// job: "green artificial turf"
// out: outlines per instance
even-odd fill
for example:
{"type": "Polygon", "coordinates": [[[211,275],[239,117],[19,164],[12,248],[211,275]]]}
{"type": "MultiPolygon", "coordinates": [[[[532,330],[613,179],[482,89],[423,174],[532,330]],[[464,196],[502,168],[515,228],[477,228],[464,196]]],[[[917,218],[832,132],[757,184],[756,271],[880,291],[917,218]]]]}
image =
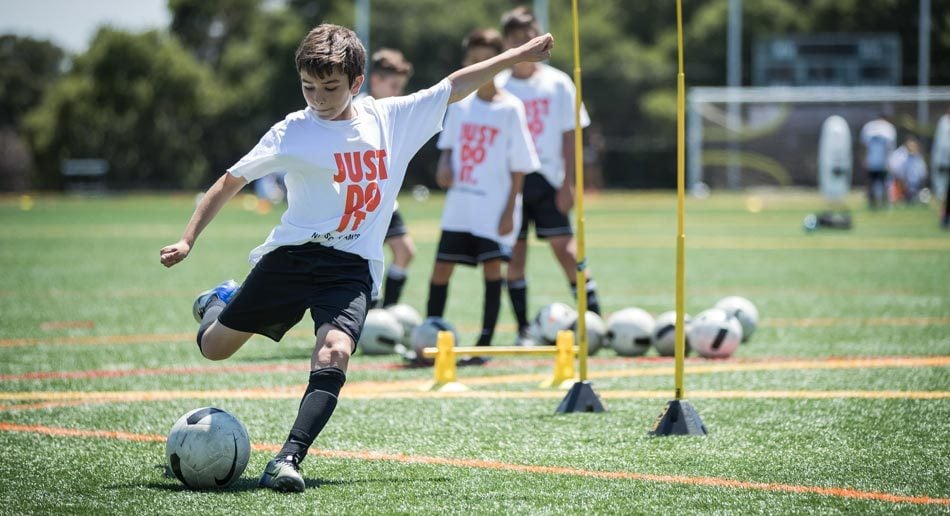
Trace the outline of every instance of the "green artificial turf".
{"type": "MultiPolygon", "coordinates": [[[[0,514],[198,513],[469,514],[950,513],[950,234],[937,228],[936,208],[899,206],[885,212],[868,212],[859,196],[850,199],[855,229],[803,232],[802,217],[825,207],[820,197],[809,193],[760,191],[687,200],[686,309],[693,316],[729,294],[753,300],[761,316],[755,335],[728,360],[688,359],[685,391],[710,431],[706,437],[650,438],[647,433],[673,391],[672,360],[655,357],[623,358],[606,349],[590,359],[591,381],[609,410],[603,414],[553,414],[563,393],[540,388],[537,383],[551,373],[551,362],[540,358],[496,358],[487,367],[459,369],[459,379],[474,390],[463,398],[420,392],[432,369],[405,367],[398,356],[354,357],[338,409],[302,468],[309,487],[303,495],[282,495],[254,487],[263,466],[288,432],[306,379],[313,327],[307,317],[279,344],[257,336],[229,361],[208,362],[196,351],[191,305],[195,294],[228,278],[242,279],[248,270],[247,255],[279,220],[279,210],[259,215],[241,196],[228,205],[203,234],[189,259],[170,270],[158,265],[158,249],[177,240],[194,206],[194,195],[117,195],[97,198],[38,196],[27,211],[18,197],[0,198],[0,399],[0,514]],[[164,437],[180,414],[207,404],[226,409],[243,420],[257,449],[241,479],[222,492],[192,492],[164,473],[164,437]]],[[[586,249],[605,315],[633,305],[656,314],[674,308],[676,201],[672,193],[608,193],[586,199],[586,249]]],[[[406,195],[400,206],[418,248],[402,300],[423,312],[438,235],[441,195],[421,203],[406,195]]],[[[482,287],[480,271],[460,266],[452,280],[445,317],[459,328],[461,344],[473,344],[480,328],[482,287]]],[[[568,285],[545,243],[531,238],[528,270],[530,311],[554,301],[573,303],[568,285]]],[[[514,341],[514,320],[505,297],[495,345],[514,341]]]]}

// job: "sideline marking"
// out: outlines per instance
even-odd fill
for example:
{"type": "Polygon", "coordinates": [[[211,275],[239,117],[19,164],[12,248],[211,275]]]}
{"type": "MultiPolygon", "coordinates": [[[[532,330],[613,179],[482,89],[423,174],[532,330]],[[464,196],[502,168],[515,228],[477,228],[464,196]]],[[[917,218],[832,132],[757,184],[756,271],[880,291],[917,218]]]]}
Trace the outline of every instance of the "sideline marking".
{"type": "MultiPolygon", "coordinates": [[[[0,412],[38,410],[84,405],[178,400],[187,399],[297,400],[305,386],[264,389],[213,391],[140,391],[36,393],[0,393],[0,400],[16,402],[28,401],[32,403],[0,405],[0,412]]],[[[817,391],[796,390],[730,391],[694,390],[689,392],[691,399],[808,399],[815,400],[851,398],[868,399],[935,400],[950,399],[950,391],[871,391],[849,390],[817,391]]],[[[419,391],[424,382],[418,382],[412,385],[403,385],[403,390],[395,390],[391,384],[386,388],[375,386],[368,388],[344,387],[341,396],[353,400],[429,399],[469,398],[474,399],[561,399],[565,394],[560,390],[502,391],[475,390],[460,392],[419,391]]],[[[598,395],[606,399],[664,399],[670,396],[669,389],[659,390],[597,390],[598,395]]]]}
{"type": "MultiPolygon", "coordinates": [[[[137,334],[88,336],[60,336],[38,337],[8,338],[0,339],[0,347],[33,346],[44,344],[49,345],[95,345],[140,344],[171,342],[193,341],[195,333],[183,333],[137,334]]],[[[843,326],[897,326],[901,327],[912,326],[943,326],[950,325],[950,317],[870,317],[866,318],[854,317],[830,318],[767,318],[760,323],[764,327],[776,327],[780,328],[793,327],[801,328],[843,326]]],[[[312,337],[312,331],[301,329],[288,332],[288,337],[312,337]]],[[[508,331],[515,327],[511,324],[499,324],[498,329],[508,331]]],[[[463,326],[459,329],[466,330],[477,330],[475,326],[463,326]]]]}
{"type": "MultiPolygon", "coordinates": [[[[591,478],[680,484],[695,486],[823,495],[833,497],[861,499],[897,503],[940,505],[950,505],[950,498],[902,495],[882,492],[866,491],[849,488],[835,488],[737,480],[717,477],[704,477],[639,473],[626,471],[604,471],[563,467],[527,465],[480,459],[463,459],[443,457],[409,455],[379,452],[311,449],[309,454],[334,459],[348,459],[370,461],[386,461],[407,464],[418,464],[554,475],[562,475],[591,478]]],[[[0,422],[0,431],[37,434],[61,437],[86,437],[115,439],[136,442],[147,442],[160,443],[166,440],[165,436],[153,434],[138,434],[118,431],[70,429],[35,425],[22,425],[0,422]]],[[[254,451],[278,452],[282,446],[275,444],[255,444],[251,446],[254,451]]]]}
{"type": "MultiPolygon", "coordinates": [[[[782,362],[732,363],[687,364],[687,374],[701,374],[790,370],[890,368],[939,367],[950,365],[950,356],[931,357],[878,357],[854,359],[802,360],[791,360],[782,362]]],[[[12,391],[0,392],[0,400],[15,401],[33,400],[48,401],[71,399],[120,399],[124,396],[137,396],[141,400],[168,399],[168,393],[188,393],[188,397],[222,396],[234,392],[255,396],[259,393],[270,393],[295,388],[293,385],[274,388],[179,391],[95,391],[91,392],[75,391],[12,391]]],[[[413,379],[390,381],[363,381],[351,382],[344,386],[345,392],[381,392],[419,389],[428,379],[413,379]]],[[[491,385],[534,382],[549,378],[547,373],[504,375],[463,378],[465,383],[471,385],[491,385]]],[[[595,371],[590,373],[589,377],[605,379],[650,376],[672,376],[672,366],[650,368],[595,371]]],[[[413,394],[421,396],[421,391],[413,394]]]]}

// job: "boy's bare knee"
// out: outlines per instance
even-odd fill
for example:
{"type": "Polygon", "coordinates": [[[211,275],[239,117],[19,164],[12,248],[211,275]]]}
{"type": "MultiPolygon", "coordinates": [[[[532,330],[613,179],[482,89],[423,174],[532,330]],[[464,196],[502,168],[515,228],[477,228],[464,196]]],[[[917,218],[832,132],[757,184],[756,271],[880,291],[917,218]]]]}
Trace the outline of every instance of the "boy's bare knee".
{"type": "Polygon", "coordinates": [[[203,339],[202,344],[199,349],[203,357],[212,361],[220,361],[231,357],[235,350],[220,346],[216,346],[214,342],[208,342],[210,339],[203,339]]]}

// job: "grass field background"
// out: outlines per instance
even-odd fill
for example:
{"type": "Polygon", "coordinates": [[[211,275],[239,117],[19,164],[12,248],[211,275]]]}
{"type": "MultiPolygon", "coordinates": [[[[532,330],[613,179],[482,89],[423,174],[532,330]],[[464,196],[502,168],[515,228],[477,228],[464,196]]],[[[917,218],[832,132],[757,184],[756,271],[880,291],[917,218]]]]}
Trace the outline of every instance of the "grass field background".
{"type": "MultiPolygon", "coordinates": [[[[748,297],[762,314],[758,331],[730,360],[687,360],[686,392],[711,432],[704,438],[649,438],[647,432],[672,393],[672,361],[656,357],[622,358],[607,350],[590,359],[591,380],[609,410],[601,414],[553,414],[564,392],[537,387],[550,373],[550,360],[499,357],[484,368],[460,370],[460,380],[473,388],[465,396],[420,392],[432,370],[405,368],[396,356],[354,358],[338,410],[304,464],[307,493],[287,496],[255,488],[257,477],[288,431],[306,380],[313,328],[308,316],[279,345],[257,336],[229,361],[208,362],[196,350],[191,305],[195,294],[228,278],[242,279],[248,270],[247,255],[279,220],[279,210],[260,215],[243,196],[231,202],[205,232],[187,260],[169,271],[158,264],[158,248],[177,240],[194,206],[194,195],[0,198],[0,268],[0,513],[410,513],[414,514],[751,513],[949,513],[950,505],[950,234],[939,230],[935,208],[903,206],[872,214],[853,196],[854,230],[803,232],[802,217],[825,206],[817,194],[761,191],[687,201],[687,311],[694,315],[728,294],[748,297]],[[180,414],[206,404],[229,410],[245,422],[256,450],[241,481],[222,492],[191,492],[164,474],[164,437],[180,414]]],[[[634,305],[656,314],[674,308],[675,195],[664,193],[607,193],[587,198],[587,250],[605,313],[634,305]]],[[[422,203],[406,196],[400,204],[418,248],[403,299],[423,312],[438,233],[441,195],[422,203]]],[[[473,344],[479,328],[482,288],[480,271],[460,267],[451,282],[446,317],[460,329],[462,344],[473,344]]],[[[532,240],[529,252],[530,310],[553,301],[571,302],[569,288],[545,243],[532,240]]],[[[515,332],[506,297],[495,344],[511,344],[515,332]]]]}

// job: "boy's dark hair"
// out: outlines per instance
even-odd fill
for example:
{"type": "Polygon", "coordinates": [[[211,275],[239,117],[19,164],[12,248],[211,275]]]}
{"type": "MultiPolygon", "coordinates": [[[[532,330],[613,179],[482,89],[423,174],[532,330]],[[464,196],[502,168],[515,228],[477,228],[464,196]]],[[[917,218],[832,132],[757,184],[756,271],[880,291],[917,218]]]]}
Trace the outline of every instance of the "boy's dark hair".
{"type": "Polygon", "coordinates": [[[505,13],[501,18],[502,31],[505,37],[509,36],[514,32],[518,30],[529,29],[533,29],[536,34],[540,34],[540,25],[533,13],[531,9],[525,6],[519,6],[505,13]]]}
{"type": "Polygon", "coordinates": [[[504,43],[501,35],[496,29],[474,29],[465,38],[462,45],[464,50],[469,50],[475,47],[487,47],[493,49],[496,54],[501,54],[504,50],[504,43]]]}
{"type": "Polygon", "coordinates": [[[321,24],[311,30],[299,45],[295,55],[295,62],[298,72],[303,71],[314,77],[324,78],[336,70],[347,76],[350,86],[352,86],[356,78],[364,73],[366,55],[364,47],[355,33],[351,30],[341,26],[330,24],[321,24]]]}
{"type": "Polygon", "coordinates": [[[396,75],[410,77],[413,72],[413,65],[405,57],[401,51],[389,48],[379,48],[372,56],[372,73],[385,76],[396,75]]]}

